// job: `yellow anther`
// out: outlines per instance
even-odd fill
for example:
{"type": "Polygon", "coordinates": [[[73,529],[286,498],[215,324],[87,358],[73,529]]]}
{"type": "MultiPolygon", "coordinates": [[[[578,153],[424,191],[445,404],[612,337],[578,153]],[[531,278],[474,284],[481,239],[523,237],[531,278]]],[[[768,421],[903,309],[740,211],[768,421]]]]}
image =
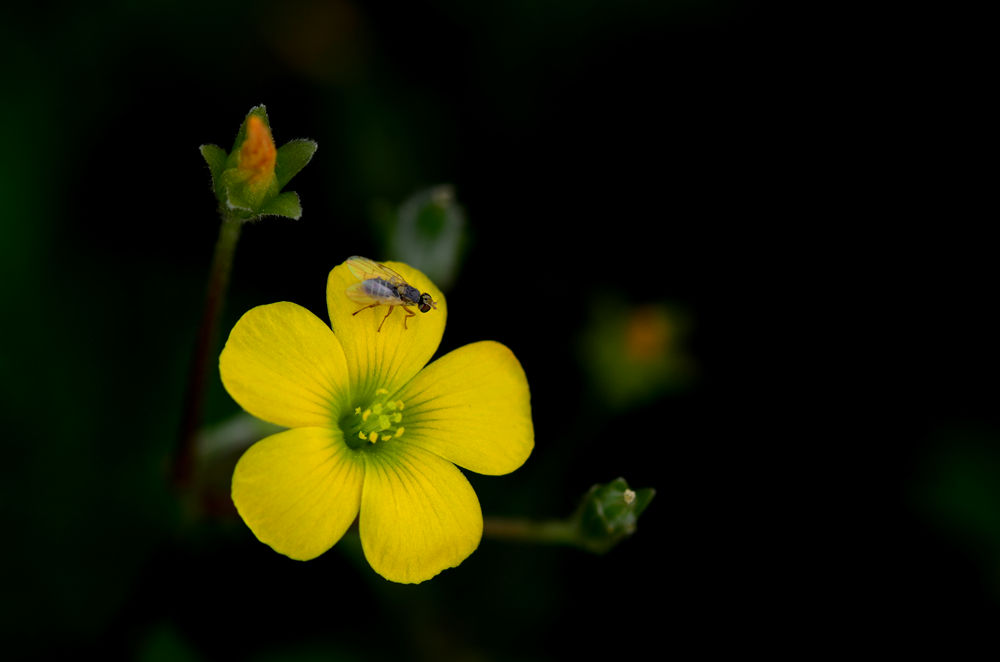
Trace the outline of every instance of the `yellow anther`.
{"type": "Polygon", "coordinates": [[[404,431],[404,427],[400,426],[402,427],[397,428],[395,432],[395,437],[399,437],[403,435],[404,431]]]}
{"type": "Polygon", "coordinates": [[[399,423],[401,422],[403,417],[400,413],[395,413],[390,417],[392,421],[392,422],[399,423]]]}
{"type": "Polygon", "coordinates": [[[360,407],[356,407],[354,411],[355,414],[361,414],[361,409],[360,407]]]}
{"type": "Polygon", "coordinates": [[[378,441],[378,433],[373,431],[374,432],[371,432],[368,438],[369,441],[374,444],[378,441]]]}
{"type": "Polygon", "coordinates": [[[383,441],[387,441],[393,438],[393,435],[389,434],[391,435],[384,435],[382,438],[383,441]]]}
{"type": "Polygon", "coordinates": [[[372,413],[372,409],[367,409],[363,412],[362,417],[362,421],[367,421],[369,417],[372,413]]]}
{"type": "Polygon", "coordinates": [[[367,440],[366,434],[362,431],[359,431],[358,435],[361,440],[367,440]]]}
{"type": "Polygon", "coordinates": [[[388,394],[388,390],[384,388],[379,388],[375,390],[375,395],[386,395],[388,394]]]}
{"type": "Polygon", "coordinates": [[[402,400],[397,400],[395,404],[396,404],[396,408],[401,411],[404,407],[404,404],[402,400]]]}
{"type": "Polygon", "coordinates": [[[380,403],[376,403],[371,409],[371,410],[374,414],[379,415],[382,413],[383,409],[383,405],[380,403]]]}

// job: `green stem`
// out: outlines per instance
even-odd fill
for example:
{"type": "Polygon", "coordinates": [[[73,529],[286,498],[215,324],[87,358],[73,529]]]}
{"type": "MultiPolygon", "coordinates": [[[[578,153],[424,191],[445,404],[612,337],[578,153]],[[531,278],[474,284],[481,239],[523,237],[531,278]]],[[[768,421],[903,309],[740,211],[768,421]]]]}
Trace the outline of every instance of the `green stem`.
{"type": "Polygon", "coordinates": [[[577,528],[571,520],[550,520],[536,521],[518,518],[490,517],[485,517],[483,536],[496,539],[547,544],[559,544],[577,546],[586,546],[584,541],[580,540],[577,528]]]}
{"type": "Polygon", "coordinates": [[[189,375],[184,403],[178,451],[174,463],[174,482],[177,487],[184,488],[190,484],[193,473],[195,441],[202,420],[207,378],[210,361],[214,359],[219,321],[229,282],[236,247],[242,227],[242,221],[221,210],[222,220],[209,275],[204,308],[189,375]]]}

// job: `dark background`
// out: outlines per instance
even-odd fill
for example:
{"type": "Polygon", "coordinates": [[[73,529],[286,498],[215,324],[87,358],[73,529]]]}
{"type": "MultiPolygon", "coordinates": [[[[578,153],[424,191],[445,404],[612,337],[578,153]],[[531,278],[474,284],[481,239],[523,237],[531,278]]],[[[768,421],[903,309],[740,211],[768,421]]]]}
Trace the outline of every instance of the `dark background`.
{"type": "MultiPolygon", "coordinates": [[[[887,647],[967,642],[996,621],[1000,583],[1000,487],[994,250],[982,231],[995,217],[978,206],[986,178],[968,159],[989,154],[975,126],[983,110],[977,72],[985,46],[973,21],[918,9],[887,17],[860,10],[801,14],[718,0],[663,2],[364,3],[303,0],[290,3],[87,3],[29,11],[3,20],[0,290],[3,300],[2,602],[5,644],[18,659],[88,651],[113,659],[417,659],[562,660],[581,648],[595,656],[760,650],[797,653],[848,647],[873,634],[887,647]],[[255,304],[295,300],[325,318],[325,274],[350,254],[381,256],[373,216],[428,186],[451,183],[468,219],[469,245],[450,303],[443,352],[486,337],[507,343],[523,362],[532,390],[537,446],[526,466],[504,478],[470,476],[487,514],[548,518],[568,514],[589,485],[618,477],[658,491],[635,536],[605,556],[486,540],[467,562],[418,587],[389,585],[372,572],[349,540],[310,564],[293,563],[256,541],[233,513],[194,510],[168,483],[184,388],[218,221],[199,144],[231,146],[240,120],[254,104],[266,104],[277,143],[304,136],[320,143],[315,159],[291,184],[305,207],[302,220],[268,219],[243,229],[222,329],[255,304]],[[678,311],[687,331],[671,350],[689,359],[692,372],[623,406],[609,407],[591,376],[585,340],[598,322],[647,303],[678,311]]],[[[237,409],[214,381],[206,417],[222,421],[237,409]]]]}

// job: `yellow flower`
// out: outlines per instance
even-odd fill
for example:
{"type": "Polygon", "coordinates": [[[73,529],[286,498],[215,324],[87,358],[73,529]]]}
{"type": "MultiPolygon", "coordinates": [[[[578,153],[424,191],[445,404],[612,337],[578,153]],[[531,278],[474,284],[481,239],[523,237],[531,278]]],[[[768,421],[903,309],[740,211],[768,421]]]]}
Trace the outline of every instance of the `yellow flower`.
{"type": "Polygon", "coordinates": [[[503,475],[523,465],[534,444],[527,380],[517,358],[503,344],[487,341],[465,345],[424,366],[438,348],[448,314],[443,295],[423,274],[402,263],[387,263],[408,282],[437,301],[437,309],[408,319],[405,330],[401,311],[394,313],[377,332],[385,307],[372,308],[353,315],[358,308],[344,293],[356,280],[344,264],[334,268],[328,277],[327,302],[332,329],[306,309],[288,302],[260,306],[247,312],[235,325],[219,359],[222,380],[229,393],[246,411],[264,420],[291,428],[255,443],[239,460],[232,479],[232,498],[243,520],[261,542],[294,559],[311,560],[334,546],[358,515],[362,550],[373,569],[388,580],[417,584],[461,563],[477,548],[482,534],[482,514],[476,493],[457,466],[482,474],[503,475]]]}

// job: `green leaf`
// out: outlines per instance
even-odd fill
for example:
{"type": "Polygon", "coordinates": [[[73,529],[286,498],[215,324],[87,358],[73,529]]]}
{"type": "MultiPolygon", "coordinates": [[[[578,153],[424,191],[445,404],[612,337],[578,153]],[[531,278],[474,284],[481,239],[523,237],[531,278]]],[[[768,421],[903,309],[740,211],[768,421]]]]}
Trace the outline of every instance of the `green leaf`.
{"type": "Polygon", "coordinates": [[[284,187],[289,181],[293,177],[307,165],[318,148],[318,144],[314,141],[305,139],[297,139],[288,142],[277,149],[277,157],[275,169],[279,189],[284,187]]]}
{"type": "Polygon", "coordinates": [[[226,152],[221,148],[213,144],[201,145],[199,149],[209,168],[214,185],[225,168],[227,156],[226,152]]]}
{"type": "Polygon", "coordinates": [[[285,192],[276,196],[262,206],[260,210],[260,215],[274,215],[281,216],[297,220],[301,218],[302,210],[298,194],[294,192],[285,192]]]}

